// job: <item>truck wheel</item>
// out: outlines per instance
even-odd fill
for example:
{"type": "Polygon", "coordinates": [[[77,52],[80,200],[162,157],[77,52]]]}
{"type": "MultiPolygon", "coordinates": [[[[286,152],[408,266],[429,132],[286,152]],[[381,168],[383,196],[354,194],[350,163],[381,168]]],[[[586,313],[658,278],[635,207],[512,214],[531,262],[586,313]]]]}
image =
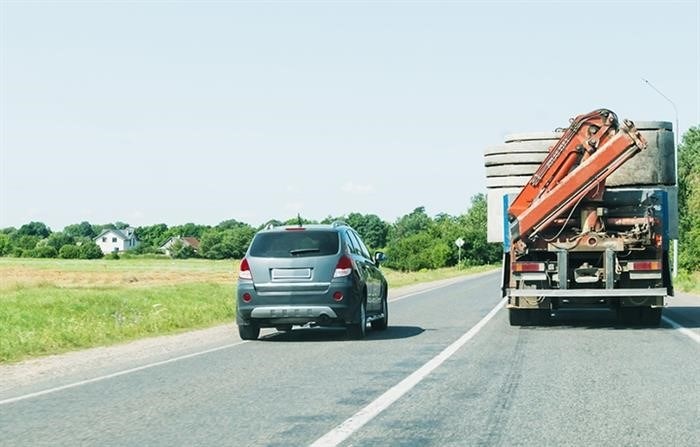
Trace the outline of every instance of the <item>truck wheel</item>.
{"type": "Polygon", "coordinates": [[[547,309],[509,309],[509,320],[511,326],[523,326],[546,325],[550,324],[551,320],[550,311],[547,309]]]}
{"type": "Polygon", "coordinates": [[[640,323],[645,326],[653,327],[657,327],[660,325],[662,313],[662,308],[642,307],[644,308],[640,308],[640,323]]]}
{"type": "Polygon", "coordinates": [[[258,325],[252,323],[248,325],[242,325],[238,326],[239,335],[242,340],[255,340],[259,337],[260,329],[258,325]]]}
{"type": "Polygon", "coordinates": [[[509,322],[511,326],[525,326],[530,324],[530,319],[528,318],[527,309],[515,309],[511,308],[509,311],[509,322]]]}

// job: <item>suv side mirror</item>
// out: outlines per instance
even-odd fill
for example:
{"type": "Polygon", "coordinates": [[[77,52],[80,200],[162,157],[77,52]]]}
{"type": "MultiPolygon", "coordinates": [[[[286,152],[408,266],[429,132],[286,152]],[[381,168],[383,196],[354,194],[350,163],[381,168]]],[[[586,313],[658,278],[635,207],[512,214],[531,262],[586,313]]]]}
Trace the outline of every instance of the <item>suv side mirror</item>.
{"type": "Polygon", "coordinates": [[[375,264],[378,265],[382,262],[386,260],[386,257],[384,253],[380,251],[376,251],[378,252],[375,252],[374,257],[375,264]]]}

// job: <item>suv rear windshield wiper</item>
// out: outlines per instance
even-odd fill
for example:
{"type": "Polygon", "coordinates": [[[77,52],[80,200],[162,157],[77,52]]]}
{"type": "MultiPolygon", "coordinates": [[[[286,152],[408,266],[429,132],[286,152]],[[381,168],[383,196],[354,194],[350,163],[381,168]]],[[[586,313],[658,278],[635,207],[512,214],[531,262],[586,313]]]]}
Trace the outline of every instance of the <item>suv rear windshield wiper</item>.
{"type": "Polygon", "coordinates": [[[320,252],[320,248],[302,248],[300,249],[293,249],[288,252],[292,255],[297,255],[307,253],[315,253],[320,252]]]}

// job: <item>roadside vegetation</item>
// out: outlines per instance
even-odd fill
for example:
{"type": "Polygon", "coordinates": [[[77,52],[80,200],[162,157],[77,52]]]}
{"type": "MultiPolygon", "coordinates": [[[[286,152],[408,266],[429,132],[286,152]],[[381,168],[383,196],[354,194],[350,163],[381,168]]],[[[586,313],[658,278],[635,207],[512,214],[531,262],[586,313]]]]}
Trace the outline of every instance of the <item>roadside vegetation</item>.
{"type": "Polygon", "coordinates": [[[679,209],[680,223],[679,234],[679,263],[681,271],[678,277],[677,284],[681,290],[700,294],[700,126],[689,129],[684,135],[678,150],[679,209]]]}
{"type": "MultiPolygon", "coordinates": [[[[149,336],[175,333],[235,321],[234,293],[239,261],[194,259],[182,260],[161,259],[77,260],[10,258],[0,258],[0,276],[4,279],[0,285],[0,362],[14,362],[25,358],[123,342],[149,336]]],[[[411,273],[384,269],[391,288],[417,283],[448,278],[486,269],[487,267],[462,268],[452,267],[411,273]]]]}
{"type": "MultiPolygon", "coordinates": [[[[238,264],[255,232],[268,224],[316,223],[298,216],[285,221],[273,220],[257,228],[235,220],[228,220],[214,226],[189,223],[170,227],[160,224],[135,228],[141,245],[124,254],[104,256],[93,240],[103,229],[123,229],[129,224],[118,222],[100,225],[84,222],[67,226],[61,231],[53,231],[42,222],[34,222],[0,231],[0,362],[12,362],[28,357],[120,342],[145,336],[172,333],[234,320],[233,300],[238,264]],[[193,237],[200,239],[199,250],[175,245],[169,258],[157,249],[172,236],[193,237]]],[[[464,214],[457,216],[442,214],[430,218],[421,206],[390,224],[373,214],[350,213],[344,216],[329,216],[319,223],[343,220],[356,229],[371,249],[385,251],[388,257],[383,266],[391,288],[456,276],[493,267],[501,260],[501,245],[486,243],[486,199],[480,194],[473,197],[464,214]],[[459,237],[465,242],[460,251],[454,244],[459,237]]],[[[679,149],[680,272],[676,281],[676,290],[700,294],[700,128],[694,127],[685,134],[679,149]]]]}

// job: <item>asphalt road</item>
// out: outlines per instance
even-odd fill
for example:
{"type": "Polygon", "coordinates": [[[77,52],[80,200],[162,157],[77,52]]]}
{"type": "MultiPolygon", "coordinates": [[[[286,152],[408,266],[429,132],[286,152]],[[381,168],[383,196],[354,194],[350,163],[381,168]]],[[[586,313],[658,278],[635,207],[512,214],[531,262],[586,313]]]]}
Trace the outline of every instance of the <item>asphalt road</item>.
{"type": "Polygon", "coordinates": [[[82,384],[76,384],[76,376],[50,377],[0,394],[0,445],[14,446],[63,445],[147,445],[151,446],[192,445],[309,445],[319,440],[327,445],[491,445],[700,445],[700,297],[682,296],[672,300],[661,329],[620,327],[606,312],[561,313],[551,327],[511,328],[501,304],[498,274],[489,274],[402,297],[390,302],[390,328],[384,332],[369,331],[365,341],[348,340],[343,330],[300,329],[288,334],[270,332],[257,342],[239,342],[235,333],[221,346],[207,346],[207,352],[173,360],[152,359],[159,364],[121,365],[81,373],[82,384]]]}

